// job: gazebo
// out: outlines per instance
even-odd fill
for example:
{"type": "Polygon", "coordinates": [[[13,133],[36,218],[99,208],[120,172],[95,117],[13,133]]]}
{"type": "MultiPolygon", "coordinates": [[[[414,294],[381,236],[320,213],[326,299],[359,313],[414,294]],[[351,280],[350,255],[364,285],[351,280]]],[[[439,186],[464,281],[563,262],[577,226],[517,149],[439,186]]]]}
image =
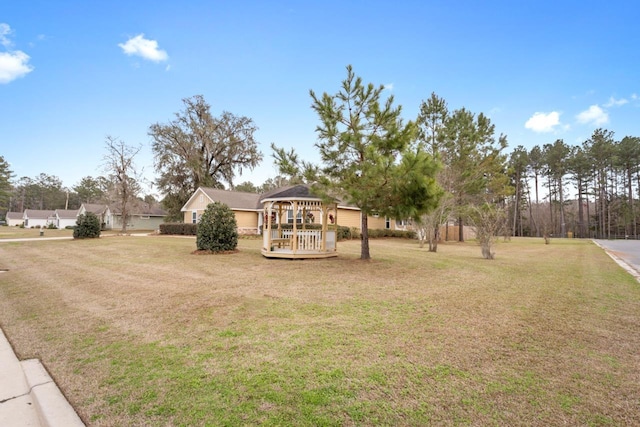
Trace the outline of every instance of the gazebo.
{"type": "Polygon", "coordinates": [[[337,256],[337,203],[333,202],[329,203],[324,202],[322,198],[313,195],[308,185],[296,185],[287,187],[279,188],[270,193],[266,193],[260,200],[263,206],[263,243],[262,252],[263,256],[270,258],[304,259],[317,258],[327,258],[337,256]]]}

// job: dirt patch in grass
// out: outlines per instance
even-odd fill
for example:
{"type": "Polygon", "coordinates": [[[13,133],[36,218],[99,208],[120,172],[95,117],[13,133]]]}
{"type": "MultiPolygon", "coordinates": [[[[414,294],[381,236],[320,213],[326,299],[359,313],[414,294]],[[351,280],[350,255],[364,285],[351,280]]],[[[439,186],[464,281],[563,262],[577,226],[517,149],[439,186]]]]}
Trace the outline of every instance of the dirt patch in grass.
{"type": "Polygon", "coordinates": [[[476,244],[442,244],[434,255],[410,240],[372,240],[372,263],[359,262],[359,241],[339,242],[339,258],[297,261],[265,259],[260,254],[261,240],[242,239],[233,257],[192,257],[194,240],[159,236],[134,238],[125,237],[76,242],[7,243],[0,245],[0,267],[11,270],[0,275],[0,323],[21,358],[37,357],[42,360],[86,422],[91,425],[401,425],[639,425],[640,385],[640,285],[591,242],[555,239],[550,246],[539,240],[518,239],[498,245],[496,261],[484,261],[476,244]]]}

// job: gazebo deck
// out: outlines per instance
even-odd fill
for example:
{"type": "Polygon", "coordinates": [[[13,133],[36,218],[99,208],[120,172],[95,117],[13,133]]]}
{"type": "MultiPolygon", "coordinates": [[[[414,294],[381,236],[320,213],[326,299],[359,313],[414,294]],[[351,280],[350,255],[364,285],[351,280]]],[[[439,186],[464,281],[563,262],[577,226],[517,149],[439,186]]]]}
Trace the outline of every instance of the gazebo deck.
{"type": "Polygon", "coordinates": [[[334,251],[327,252],[299,250],[294,253],[291,249],[285,248],[274,248],[273,250],[269,251],[263,248],[262,251],[262,255],[266,257],[272,258],[295,259],[321,259],[333,257],[337,257],[338,253],[334,251]]]}

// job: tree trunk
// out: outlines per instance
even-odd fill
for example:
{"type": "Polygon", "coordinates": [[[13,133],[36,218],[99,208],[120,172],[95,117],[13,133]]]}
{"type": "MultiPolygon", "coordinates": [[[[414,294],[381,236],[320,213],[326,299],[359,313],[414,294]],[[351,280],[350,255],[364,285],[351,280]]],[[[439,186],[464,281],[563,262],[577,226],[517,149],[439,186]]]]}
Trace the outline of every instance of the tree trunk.
{"type": "Polygon", "coordinates": [[[582,180],[579,178],[577,183],[578,189],[578,238],[585,238],[584,227],[584,221],[583,198],[583,192],[582,188],[583,188],[582,180]]]}
{"type": "Polygon", "coordinates": [[[462,217],[460,216],[458,221],[459,227],[458,232],[459,230],[459,242],[464,242],[464,226],[462,217]]]}
{"type": "Polygon", "coordinates": [[[633,198],[632,177],[631,171],[631,167],[628,167],[627,170],[628,195],[629,200],[628,201],[630,209],[631,214],[632,224],[627,230],[628,235],[635,235],[635,211],[633,198]]]}
{"type": "Polygon", "coordinates": [[[359,259],[366,260],[370,260],[369,238],[368,233],[368,216],[363,211],[361,221],[361,258],[359,259]]]}
{"type": "Polygon", "coordinates": [[[560,177],[558,181],[558,185],[560,208],[560,222],[561,230],[560,232],[561,236],[559,237],[566,237],[566,228],[564,210],[564,204],[563,191],[562,178],[560,177]]]}
{"type": "Polygon", "coordinates": [[[437,252],[438,243],[439,237],[439,224],[435,226],[434,233],[434,239],[432,248],[430,245],[430,252],[437,252]]]}
{"type": "Polygon", "coordinates": [[[517,216],[519,211],[518,206],[519,208],[519,196],[520,180],[519,175],[518,175],[516,183],[516,187],[514,205],[513,225],[512,232],[512,236],[514,237],[516,236],[517,222],[517,216]]]}
{"type": "MultiPolygon", "coordinates": [[[[535,187],[536,208],[537,213],[539,213],[539,198],[538,181],[538,177],[537,170],[534,175],[535,187]]],[[[536,225],[536,237],[540,237],[540,231],[538,225],[538,221],[534,221],[536,225]]]]}

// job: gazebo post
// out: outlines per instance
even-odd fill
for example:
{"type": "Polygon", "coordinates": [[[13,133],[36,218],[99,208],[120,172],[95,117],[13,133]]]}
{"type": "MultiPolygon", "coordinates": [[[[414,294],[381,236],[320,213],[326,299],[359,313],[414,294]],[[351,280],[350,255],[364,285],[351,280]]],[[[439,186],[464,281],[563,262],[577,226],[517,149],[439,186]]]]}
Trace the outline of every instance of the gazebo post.
{"type": "Polygon", "coordinates": [[[297,227],[297,225],[298,201],[294,201],[292,207],[293,205],[293,219],[292,236],[292,240],[293,240],[291,244],[293,253],[294,255],[296,253],[298,248],[297,227]]]}

